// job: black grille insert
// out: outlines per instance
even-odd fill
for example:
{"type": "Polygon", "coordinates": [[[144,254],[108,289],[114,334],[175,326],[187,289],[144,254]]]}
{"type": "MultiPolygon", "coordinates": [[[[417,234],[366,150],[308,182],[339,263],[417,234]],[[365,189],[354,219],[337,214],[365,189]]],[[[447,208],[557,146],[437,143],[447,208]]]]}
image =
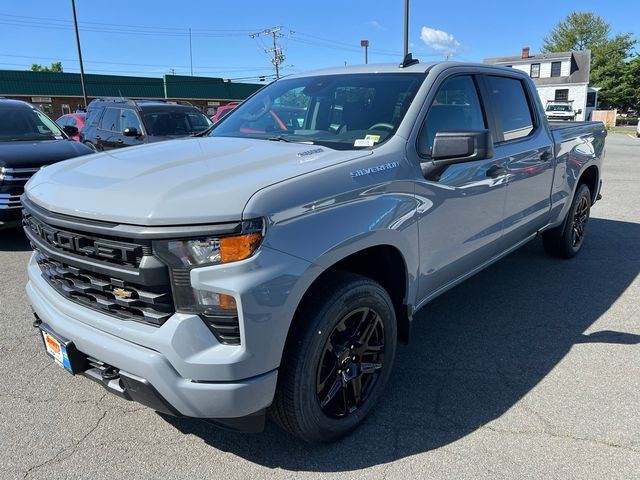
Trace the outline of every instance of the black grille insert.
{"type": "Polygon", "coordinates": [[[171,292],[169,286],[163,287],[141,287],[122,280],[91,272],[52,259],[37,251],[36,260],[42,271],[42,275],[53,288],[67,298],[82,305],[124,320],[133,320],[157,326],[162,325],[175,311],[171,292]]]}

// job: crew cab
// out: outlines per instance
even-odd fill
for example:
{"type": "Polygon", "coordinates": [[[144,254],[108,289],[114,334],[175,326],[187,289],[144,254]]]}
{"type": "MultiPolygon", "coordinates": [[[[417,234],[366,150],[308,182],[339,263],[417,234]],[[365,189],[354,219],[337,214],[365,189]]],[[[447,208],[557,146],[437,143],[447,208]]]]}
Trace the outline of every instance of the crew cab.
{"type": "Polygon", "coordinates": [[[450,62],[421,64],[407,55],[402,64],[343,67],[288,76],[255,93],[202,136],[98,154],[57,164],[36,174],[26,187],[24,228],[35,249],[28,266],[27,291],[46,350],[65,370],[91,378],[113,393],[169,414],[203,418],[244,430],[260,430],[267,412],[283,428],[307,442],[328,442],[351,432],[366,418],[385,391],[399,342],[406,342],[415,313],[439,295],[538,236],[549,253],[560,258],[574,257],[584,245],[591,207],[599,197],[606,130],[600,122],[549,124],[533,83],[526,74],[510,68],[450,62]],[[296,122],[272,122],[274,111],[296,110],[296,122]]]}
{"type": "Polygon", "coordinates": [[[25,184],[35,172],[47,165],[63,160],[93,152],[89,148],[71,141],[65,132],[43,113],[33,106],[23,101],[0,98],[0,229],[19,227],[21,223],[21,208],[20,197],[23,192],[25,184]]]}

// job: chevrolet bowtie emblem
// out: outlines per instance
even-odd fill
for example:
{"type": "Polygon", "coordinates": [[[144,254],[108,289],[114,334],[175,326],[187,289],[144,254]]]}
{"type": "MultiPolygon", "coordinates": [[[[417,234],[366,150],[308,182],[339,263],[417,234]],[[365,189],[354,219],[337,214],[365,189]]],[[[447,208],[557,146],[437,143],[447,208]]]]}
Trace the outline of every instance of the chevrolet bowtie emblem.
{"type": "Polygon", "coordinates": [[[114,295],[115,295],[120,298],[127,298],[125,299],[131,298],[132,294],[132,292],[121,288],[117,288],[113,290],[114,295]]]}

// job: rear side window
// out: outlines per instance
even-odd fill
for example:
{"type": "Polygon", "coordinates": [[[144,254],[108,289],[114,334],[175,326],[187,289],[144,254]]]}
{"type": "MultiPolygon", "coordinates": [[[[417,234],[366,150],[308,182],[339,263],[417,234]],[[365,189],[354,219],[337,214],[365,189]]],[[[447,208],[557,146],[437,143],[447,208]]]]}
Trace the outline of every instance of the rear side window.
{"type": "Polygon", "coordinates": [[[101,120],[100,128],[104,130],[116,132],[120,131],[119,124],[120,126],[120,109],[114,108],[106,108],[101,120]]]}
{"type": "Polygon", "coordinates": [[[426,117],[419,139],[419,151],[425,154],[432,149],[434,138],[437,132],[456,131],[482,130],[486,128],[485,121],[474,81],[471,76],[465,75],[451,78],[445,81],[438,91],[426,117]]]}
{"type": "Polygon", "coordinates": [[[531,109],[522,82],[517,79],[504,77],[491,76],[487,77],[489,89],[499,125],[500,128],[503,133],[503,140],[508,141],[526,137],[534,130],[534,124],[531,109]]]}

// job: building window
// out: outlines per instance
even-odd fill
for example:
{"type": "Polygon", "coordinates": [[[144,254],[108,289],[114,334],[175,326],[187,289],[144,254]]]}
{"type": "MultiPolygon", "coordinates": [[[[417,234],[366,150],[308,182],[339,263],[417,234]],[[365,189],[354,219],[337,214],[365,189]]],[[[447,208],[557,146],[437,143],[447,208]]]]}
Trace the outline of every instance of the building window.
{"type": "Polygon", "coordinates": [[[551,77],[560,77],[561,75],[561,68],[562,62],[552,62],[551,65],[551,77]]]}
{"type": "Polygon", "coordinates": [[[530,67],[530,76],[533,78],[539,78],[540,76],[540,64],[538,63],[532,63],[530,67]]]}
{"type": "Polygon", "coordinates": [[[62,104],[61,106],[61,110],[63,115],[70,114],[71,112],[70,105],[68,104],[62,104]]]}
{"type": "Polygon", "coordinates": [[[559,89],[555,90],[555,101],[558,102],[568,102],[569,98],[569,90],[567,89],[559,89]]]}
{"type": "Polygon", "coordinates": [[[586,106],[589,107],[595,107],[596,105],[596,92],[589,92],[587,93],[587,97],[586,106]]]}

